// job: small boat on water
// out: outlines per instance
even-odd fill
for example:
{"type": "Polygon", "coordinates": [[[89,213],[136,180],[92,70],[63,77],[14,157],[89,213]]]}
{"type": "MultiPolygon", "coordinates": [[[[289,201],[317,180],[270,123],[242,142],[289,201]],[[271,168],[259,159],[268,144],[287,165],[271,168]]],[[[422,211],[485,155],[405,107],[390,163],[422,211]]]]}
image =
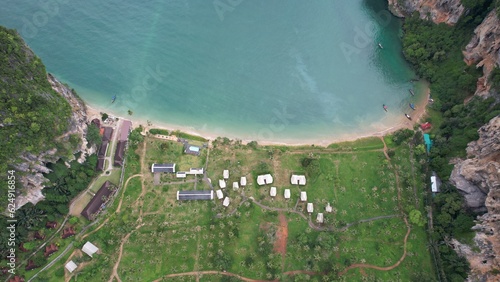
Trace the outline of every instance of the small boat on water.
{"type": "Polygon", "coordinates": [[[111,100],[111,103],[114,103],[116,99],[116,95],[114,95],[111,100]]]}
{"type": "Polygon", "coordinates": [[[383,105],[383,109],[387,112],[388,111],[388,107],[384,104],[383,105]]]}
{"type": "Polygon", "coordinates": [[[409,107],[413,110],[415,110],[415,106],[414,103],[409,103],[409,107]]]}
{"type": "Polygon", "coordinates": [[[410,94],[413,96],[415,95],[413,90],[411,89],[409,89],[410,94]]]}
{"type": "Polygon", "coordinates": [[[378,43],[379,48],[382,49],[383,49],[383,47],[381,43],[378,43]]]}
{"type": "Polygon", "coordinates": [[[409,120],[413,120],[412,119],[409,115],[405,113],[405,115],[404,113],[405,117],[409,119],[409,120]]]}

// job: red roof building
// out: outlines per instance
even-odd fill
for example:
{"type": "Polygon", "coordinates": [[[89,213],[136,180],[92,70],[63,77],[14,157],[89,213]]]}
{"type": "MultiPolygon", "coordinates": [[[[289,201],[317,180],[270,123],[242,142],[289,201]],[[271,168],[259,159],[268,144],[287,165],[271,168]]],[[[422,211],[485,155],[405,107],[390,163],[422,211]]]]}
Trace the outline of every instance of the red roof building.
{"type": "Polygon", "coordinates": [[[62,239],[65,239],[72,236],[76,234],[76,233],[73,227],[68,227],[63,230],[62,239]]]}
{"type": "Polygon", "coordinates": [[[23,278],[19,276],[14,276],[14,277],[8,280],[8,282],[23,282],[25,281],[24,278],[23,278]]]}
{"type": "Polygon", "coordinates": [[[44,240],[46,236],[43,234],[42,234],[38,231],[36,231],[34,235],[35,239],[42,240],[44,240]]]}
{"type": "Polygon", "coordinates": [[[58,247],[53,243],[51,245],[47,246],[46,246],[44,254],[45,257],[47,257],[58,251],[58,247]]]}
{"type": "Polygon", "coordinates": [[[57,222],[55,222],[47,221],[45,227],[48,229],[55,229],[57,226],[58,225],[57,222]]]}
{"type": "Polygon", "coordinates": [[[432,127],[431,123],[427,122],[420,125],[420,126],[422,130],[427,130],[431,128],[432,127]]]}
{"type": "Polygon", "coordinates": [[[29,260],[27,266],[26,264],[25,270],[28,271],[34,269],[39,267],[35,265],[33,261],[34,260],[29,260]]]}

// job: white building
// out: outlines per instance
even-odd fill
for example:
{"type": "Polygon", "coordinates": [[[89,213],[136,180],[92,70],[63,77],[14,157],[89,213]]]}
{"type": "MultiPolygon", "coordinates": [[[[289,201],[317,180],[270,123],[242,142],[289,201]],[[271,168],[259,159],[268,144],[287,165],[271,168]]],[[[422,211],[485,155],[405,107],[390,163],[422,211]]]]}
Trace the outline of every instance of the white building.
{"type": "Polygon", "coordinates": [[[240,184],[242,187],[246,186],[247,182],[247,181],[246,177],[241,177],[240,180],[240,184]]]}
{"type": "Polygon", "coordinates": [[[219,200],[223,198],[223,194],[222,190],[218,189],[217,191],[216,189],[216,195],[219,200]]]}
{"type": "Polygon", "coordinates": [[[225,189],[226,188],[226,184],[224,180],[219,180],[219,186],[221,189],[225,189]]]}
{"type": "Polygon", "coordinates": [[[176,177],[179,178],[186,178],[186,172],[176,172],[176,177]]]}
{"type": "Polygon", "coordinates": [[[300,194],[300,200],[303,202],[307,201],[307,193],[304,191],[303,190],[300,194]]]}
{"type": "Polygon", "coordinates": [[[224,197],[226,198],[224,199],[222,204],[224,207],[228,207],[230,203],[230,199],[228,197],[224,197]]]}
{"type": "Polygon", "coordinates": [[[263,185],[268,184],[272,184],[273,182],[273,176],[272,178],[271,174],[266,174],[264,175],[260,175],[257,177],[257,181],[258,185],[262,186],[263,185]]]}
{"type": "Polygon", "coordinates": [[[313,213],[313,203],[307,203],[307,212],[309,213],[313,213]]]}
{"type": "Polygon", "coordinates": [[[323,223],[324,221],[323,213],[319,213],[318,212],[316,221],[319,223],[323,223]]]}
{"type": "Polygon", "coordinates": [[[440,187],[441,183],[438,177],[434,175],[430,177],[431,183],[431,191],[434,193],[440,192],[440,187]]]}
{"type": "Polygon", "coordinates": [[[270,195],[271,197],[275,197],[277,194],[277,188],[275,187],[271,187],[270,190],[270,195]]]}
{"type": "Polygon", "coordinates": [[[65,267],[71,274],[77,267],[76,262],[75,264],[72,260],[70,261],[67,263],[66,263],[65,267]]]}
{"type": "Polygon", "coordinates": [[[284,194],[284,198],[286,199],[290,199],[291,193],[290,194],[290,189],[285,189],[284,194]]]}
{"type": "Polygon", "coordinates": [[[195,175],[202,175],[204,172],[204,168],[190,168],[190,172],[189,170],[188,174],[195,175]]]}
{"type": "Polygon", "coordinates": [[[94,253],[95,253],[99,250],[96,246],[91,243],[87,241],[82,248],[82,251],[91,257],[92,257],[94,253]]]}
{"type": "Polygon", "coordinates": [[[326,212],[331,213],[333,210],[331,206],[330,207],[330,203],[327,203],[327,205],[325,209],[326,212]]]}
{"type": "Polygon", "coordinates": [[[292,175],[291,178],[291,184],[296,185],[306,185],[306,177],[303,175],[292,175]]]}
{"type": "Polygon", "coordinates": [[[226,181],[229,177],[229,170],[224,170],[223,173],[223,177],[226,181]]]}
{"type": "Polygon", "coordinates": [[[233,188],[233,190],[238,190],[239,189],[239,185],[238,182],[233,182],[232,186],[233,188]]]}

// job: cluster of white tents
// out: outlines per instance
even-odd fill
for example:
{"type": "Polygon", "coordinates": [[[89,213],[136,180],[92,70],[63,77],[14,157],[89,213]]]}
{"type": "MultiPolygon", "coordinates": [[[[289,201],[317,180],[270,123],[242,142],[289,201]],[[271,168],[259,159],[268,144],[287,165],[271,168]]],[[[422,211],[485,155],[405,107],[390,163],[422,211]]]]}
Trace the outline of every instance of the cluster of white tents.
{"type": "MultiPolygon", "coordinates": [[[[227,186],[226,182],[229,178],[230,172],[229,174],[229,170],[223,170],[223,179],[219,179],[219,185],[220,189],[216,190],[216,193],[217,199],[222,200],[223,198],[222,204],[224,207],[228,207],[230,203],[230,199],[226,196],[225,198],[222,189],[225,189],[227,186]]],[[[241,177],[239,182],[236,181],[232,183],[232,187],[234,191],[238,190],[241,186],[242,188],[247,185],[247,181],[246,177],[241,177]]]]}
{"type": "MultiPolygon", "coordinates": [[[[94,254],[100,250],[95,246],[95,245],[90,242],[87,241],[82,248],[82,251],[91,257],[93,257],[93,253],[94,254]]],[[[78,265],[74,262],[71,259],[69,262],[65,264],[65,268],[71,273],[75,270],[77,269],[78,265]]]]}

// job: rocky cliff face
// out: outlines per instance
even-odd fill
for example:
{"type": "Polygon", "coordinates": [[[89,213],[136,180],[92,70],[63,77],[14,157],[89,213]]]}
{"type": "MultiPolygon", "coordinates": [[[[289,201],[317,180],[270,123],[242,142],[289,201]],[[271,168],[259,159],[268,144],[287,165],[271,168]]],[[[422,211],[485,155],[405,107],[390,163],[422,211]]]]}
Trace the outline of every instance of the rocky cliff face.
{"type": "MultiPolygon", "coordinates": [[[[43,198],[42,190],[45,186],[47,179],[43,177],[43,173],[47,173],[51,171],[46,167],[46,163],[56,161],[61,157],[56,148],[37,155],[26,153],[20,157],[24,161],[16,166],[17,171],[25,172],[26,175],[20,178],[20,182],[23,187],[23,193],[16,198],[18,208],[29,202],[35,204],[43,198]]],[[[55,78],[49,74],[48,79],[53,89],[67,100],[71,106],[72,110],[72,114],[68,132],[58,138],[62,142],[67,142],[71,134],[79,134],[81,141],[81,146],[76,149],[74,153],[80,152],[84,152],[78,162],[83,162],[88,152],[86,146],[87,142],[85,138],[87,127],[87,114],[85,104],[77,97],[73,93],[68,87],[62,84],[55,78]]]]}
{"type": "Polygon", "coordinates": [[[479,140],[469,143],[467,150],[468,159],[456,163],[451,175],[450,180],[465,197],[468,206],[478,212],[486,212],[487,208],[485,202],[490,192],[496,190],[500,190],[500,117],[495,117],[486,125],[480,128],[478,132],[480,136],[479,140]]]}
{"type": "Polygon", "coordinates": [[[460,0],[407,0],[403,1],[397,0],[388,0],[390,9],[396,16],[403,17],[411,14],[416,11],[420,13],[420,17],[424,19],[430,19],[436,23],[441,23],[443,22],[452,25],[456,23],[464,11],[464,7],[461,4],[460,0]]]}
{"type": "Polygon", "coordinates": [[[454,244],[458,252],[467,257],[471,265],[471,273],[469,277],[469,281],[500,281],[500,275],[494,271],[500,269],[500,117],[496,116],[488,124],[480,128],[479,132],[480,136],[479,140],[469,143],[467,150],[469,158],[456,164],[451,176],[450,180],[464,195],[468,205],[477,211],[486,212],[485,214],[477,218],[477,225],[472,229],[477,232],[474,240],[481,252],[475,252],[468,246],[461,244],[455,240],[454,244]]]}
{"type": "Polygon", "coordinates": [[[469,65],[475,64],[478,67],[482,67],[484,75],[478,81],[476,95],[487,97],[491,95],[491,84],[487,82],[491,72],[495,66],[500,67],[500,20],[497,15],[496,11],[492,11],[474,31],[474,35],[470,42],[466,47],[464,53],[464,60],[469,65]]]}

